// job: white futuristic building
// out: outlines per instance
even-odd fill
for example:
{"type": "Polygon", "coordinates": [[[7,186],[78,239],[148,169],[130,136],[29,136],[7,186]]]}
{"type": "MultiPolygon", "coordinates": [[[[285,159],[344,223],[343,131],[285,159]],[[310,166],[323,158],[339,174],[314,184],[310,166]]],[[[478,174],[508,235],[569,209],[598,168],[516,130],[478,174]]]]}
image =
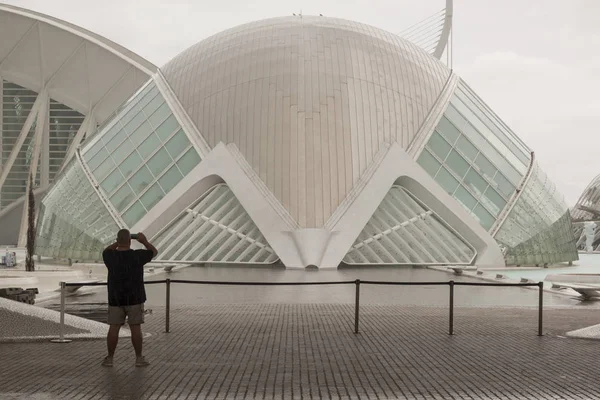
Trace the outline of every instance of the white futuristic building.
{"type": "MultiPolygon", "coordinates": [[[[159,249],[161,261],[254,264],[280,263],[290,268],[334,268],[342,264],[373,265],[467,265],[494,266],[555,263],[577,259],[570,214],[561,195],[537,164],[533,153],[442,60],[451,24],[451,1],[441,30],[434,32],[437,45],[424,49],[404,38],[361,23],[325,17],[290,16],[259,21],[230,29],[197,43],[154,72],[130,55],[114,50],[111,54],[137,71],[152,73],[141,87],[108,119],[100,113],[97,133],[75,149],[42,201],[37,228],[37,253],[44,256],[93,261],[121,227],[145,232],[159,249]]],[[[92,110],[50,92],[49,96],[86,115],[92,110]]]]}
{"type": "Polygon", "coordinates": [[[0,4],[0,160],[0,243],[24,246],[26,229],[26,211],[23,207],[23,200],[28,187],[28,179],[31,174],[35,182],[35,192],[39,201],[57,175],[72,158],[78,146],[88,138],[158,69],[151,63],[108,40],[88,31],[48,16],[11,6],[0,4]]]}

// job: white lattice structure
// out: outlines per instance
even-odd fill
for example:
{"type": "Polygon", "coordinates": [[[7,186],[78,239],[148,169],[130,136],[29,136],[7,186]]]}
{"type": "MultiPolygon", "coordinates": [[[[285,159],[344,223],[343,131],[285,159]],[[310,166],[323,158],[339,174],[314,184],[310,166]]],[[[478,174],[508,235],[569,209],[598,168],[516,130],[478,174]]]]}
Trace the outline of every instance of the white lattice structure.
{"type": "MultiPolygon", "coordinates": [[[[433,54],[401,37],[361,23],[332,18],[305,16],[274,18],[250,23],[216,34],[187,49],[156,72],[78,152],[55,186],[71,176],[79,176],[82,184],[71,190],[85,192],[95,217],[104,218],[117,226],[145,232],[158,245],[161,261],[254,264],[281,263],[290,268],[334,268],[342,263],[367,265],[466,265],[495,266],[569,261],[577,258],[568,212],[560,193],[534,161],[533,153],[472,90],[439,59],[447,44],[452,12],[450,0],[433,54]]],[[[96,233],[87,231],[80,217],[63,218],[61,198],[75,194],[55,189],[43,199],[37,250],[41,254],[56,254],[56,236],[89,257],[102,246],[90,248],[91,241],[106,242],[102,224],[96,233]]]]}

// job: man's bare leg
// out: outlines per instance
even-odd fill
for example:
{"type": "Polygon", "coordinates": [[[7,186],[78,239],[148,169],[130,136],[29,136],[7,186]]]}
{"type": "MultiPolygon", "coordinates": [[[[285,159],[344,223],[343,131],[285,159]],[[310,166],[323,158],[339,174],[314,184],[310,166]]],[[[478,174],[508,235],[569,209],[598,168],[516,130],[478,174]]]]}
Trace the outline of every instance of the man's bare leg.
{"type": "Polygon", "coordinates": [[[112,366],[112,362],[115,351],[118,343],[119,333],[121,325],[110,325],[109,330],[107,336],[107,345],[108,355],[103,362],[103,366],[112,366]]]}
{"type": "Polygon", "coordinates": [[[130,325],[131,336],[131,340],[135,351],[136,357],[136,366],[141,367],[147,366],[149,364],[144,358],[142,354],[143,342],[143,336],[140,323],[134,325],[130,325]]]}

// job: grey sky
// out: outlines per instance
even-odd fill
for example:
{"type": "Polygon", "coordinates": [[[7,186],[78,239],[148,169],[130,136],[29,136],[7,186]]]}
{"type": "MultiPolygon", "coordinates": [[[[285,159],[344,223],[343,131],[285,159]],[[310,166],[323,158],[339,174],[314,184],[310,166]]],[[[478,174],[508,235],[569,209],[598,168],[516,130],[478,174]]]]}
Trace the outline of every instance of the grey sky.
{"type": "MultiPolygon", "coordinates": [[[[580,193],[594,176],[600,173],[600,160],[592,150],[600,144],[600,98],[600,56],[597,51],[600,46],[600,0],[455,0],[454,37],[454,69],[535,152],[539,162],[572,206],[580,193]]],[[[251,1],[229,0],[212,1],[174,0],[0,0],[4,2],[55,16],[100,34],[128,48],[160,66],[189,46],[210,35],[245,22],[299,12],[344,18],[366,23],[397,33],[443,8],[446,0],[358,0],[351,2],[328,0],[257,0],[251,1]]]]}

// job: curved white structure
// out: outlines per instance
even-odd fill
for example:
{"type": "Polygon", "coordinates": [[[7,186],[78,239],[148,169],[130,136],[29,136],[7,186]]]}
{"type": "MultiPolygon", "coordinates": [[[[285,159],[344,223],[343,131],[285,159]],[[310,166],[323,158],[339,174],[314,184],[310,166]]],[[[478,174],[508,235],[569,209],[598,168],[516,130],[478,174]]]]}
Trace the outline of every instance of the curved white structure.
{"type": "Polygon", "coordinates": [[[25,236],[25,212],[22,206],[23,198],[28,188],[28,175],[33,175],[37,191],[46,191],[56,175],[72,157],[80,143],[92,133],[158,69],[152,64],[120,46],[100,36],[58,19],[16,7],[0,4],[0,91],[2,95],[0,133],[0,223],[4,225],[20,217],[15,230],[2,229],[0,243],[24,245],[25,236]]]}
{"type": "Polygon", "coordinates": [[[577,259],[568,212],[561,196],[535,162],[531,151],[458,76],[425,50],[393,34],[360,23],[325,17],[293,16],[258,21],[221,32],[187,49],[157,72],[78,153],[44,199],[38,230],[38,253],[49,256],[94,259],[120,226],[147,233],[159,245],[161,261],[260,264],[280,262],[289,267],[337,267],[340,263],[368,265],[468,265],[541,264],[577,259]]]}

